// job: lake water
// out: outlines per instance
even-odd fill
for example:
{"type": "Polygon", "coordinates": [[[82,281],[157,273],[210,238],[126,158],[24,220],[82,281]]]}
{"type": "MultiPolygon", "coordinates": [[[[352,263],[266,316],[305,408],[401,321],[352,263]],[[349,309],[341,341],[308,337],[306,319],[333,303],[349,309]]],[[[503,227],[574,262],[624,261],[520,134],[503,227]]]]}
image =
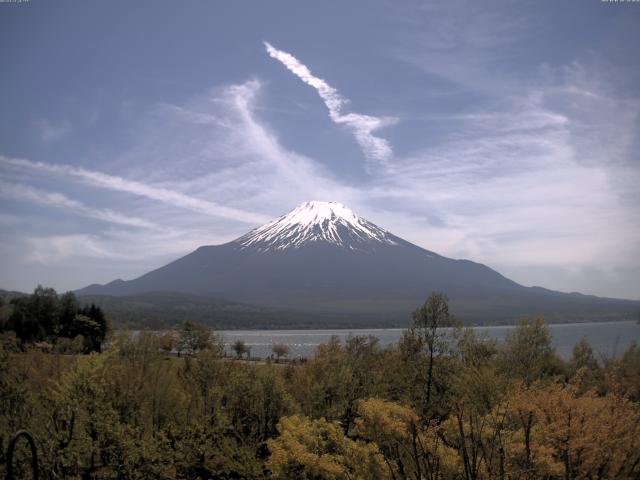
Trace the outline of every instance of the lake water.
{"type": "MultiPolygon", "coordinates": [[[[382,347],[397,342],[405,329],[351,329],[301,330],[267,330],[221,331],[225,343],[229,345],[241,338],[251,349],[251,357],[267,358],[271,353],[273,344],[287,344],[290,349],[289,359],[313,356],[317,346],[328,341],[333,334],[344,341],[351,335],[373,335],[379,338],[382,347]]],[[[553,342],[559,354],[565,358],[569,358],[574,345],[583,338],[587,339],[597,353],[606,356],[620,355],[634,341],[640,344],[640,325],[633,321],[620,321],[618,322],[607,322],[556,324],[549,325],[553,342]]],[[[501,341],[506,337],[507,332],[516,327],[510,326],[493,326],[489,327],[473,327],[477,334],[501,341]]]]}

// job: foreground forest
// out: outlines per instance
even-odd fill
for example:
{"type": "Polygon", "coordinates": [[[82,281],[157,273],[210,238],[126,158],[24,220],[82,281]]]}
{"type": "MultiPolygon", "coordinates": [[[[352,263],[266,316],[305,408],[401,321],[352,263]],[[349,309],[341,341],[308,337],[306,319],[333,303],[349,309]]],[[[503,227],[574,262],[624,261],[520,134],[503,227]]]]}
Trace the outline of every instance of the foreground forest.
{"type": "MultiPolygon", "coordinates": [[[[314,357],[305,362],[250,362],[225,357],[221,339],[208,330],[189,324],[176,337],[148,333],[115,335],[101,353],[75,354],[54,347],[45,352],[20,342],[9,332],[4,334],[0,353],[0,475],[5,475],[8,445],[16,430],[28,429],[36,443],[40,478],[200,479],[276,478],[281,479],[623,479],[640,477],[640,348],[633,344],[620,358],[599,358],[585,340],[575,346],[571,360],[561,360],[554,350],[548,329],[541,319],[525,320],[500,344],[476,336],[472,330],[456,326],[448,311],[446,297],[434,293],[413,315],[413,324],[397,344],[382,349],[375,337],[352,337],[343,344],[336,338],[319,347],[314,357]],[[181,357],[170,353],[178,345],[181,357]]],[[[13,461],[15,478],[31,478],[29,446],[21,439],[17,444],[13,461]]],[[[72,325],[87,323],[86,315],[75,310],[72,325]]]]}

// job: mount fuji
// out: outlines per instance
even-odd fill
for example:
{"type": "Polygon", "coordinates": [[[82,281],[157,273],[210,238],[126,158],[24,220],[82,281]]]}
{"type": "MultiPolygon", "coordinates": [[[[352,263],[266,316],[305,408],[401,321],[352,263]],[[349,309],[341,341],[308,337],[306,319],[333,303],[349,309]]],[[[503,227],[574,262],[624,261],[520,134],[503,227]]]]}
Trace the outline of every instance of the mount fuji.
{"type": "Polygon", "coordinates": [[[578,320],[627,317],[640,310],[640,302],[562,293],[538,287],[525,287],[505,277],[487,266],[467,260],[450,259],[410,243],[360,217],[341,203],[312,201],[304,203],[288,213],[226,244],[200,247],[184,257],[130,281],[116,280],[105,285],[91,285],[78,291],[79,295],[120,297],[165,292],[209,297],[298,313],[303,326],[305,315],[321,315],[334,323],[342,319],[350,325],[393,325],[406,323],[410,313],[433,291],[445,292],[449,296],[452,311],[464,320],[476,323],[504,322],[514,320],[523,315],[544,315],[550,321],[565,319],[578,320]]]}

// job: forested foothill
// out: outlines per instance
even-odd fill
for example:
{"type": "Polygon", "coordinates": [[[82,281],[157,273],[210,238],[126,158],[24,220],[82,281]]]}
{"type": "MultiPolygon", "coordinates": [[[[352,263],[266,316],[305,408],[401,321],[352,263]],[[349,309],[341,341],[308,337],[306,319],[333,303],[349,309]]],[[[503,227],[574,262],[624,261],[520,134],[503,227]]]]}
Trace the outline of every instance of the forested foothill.
{"type": "MultiPolygon", "coordinates": [[[[100,353],[99,320],[91,316],[91,307],[80,307],[68,298],[44,289],[13,304],[0,348],[0,475],[5,475],[8,445],[16,430],[27,429],[35,440],[40,478],[115,479],[416,479],[628,479],[640,477],[640,348],[633,344],[620,358],[599,357],[585,340],[576,345],[571,359],[563,360],[555,352],[548,329],[542,319],[523,319],[502,343],[489,340],[458,324],[450,314],[445,295],[434,294],[413,314],[413,321],[398,343],[383,348],[375,337],[354,336],[343,342],[336,338],[320,346],[308,362],[247,362],[245,345],[238,343],[235,358],[226,357],[220,337],[204,326],[189,322],[177,333],[114,334],[100,353]],[[6,330],[30,323],[33,313],[51,308],[46,324],[12,333],[6,330]],[[75,352],[56,347],[64,338],[73,342],[81,335],[83,348],[75,352]],[[30,341],[52,343],[49,350],[28,347],[30,341]],[[17,340],[19,349],[8,344],[8,337],[17,340]],[[84,331],[89,318],[96,326],[84,331]]],[[[31,478],[30,451],[26,442],[17,442],[13,460],[14,478],[31,478]]]]}
{"type": "Polygon", "coordinates": [[[22,350],[34,346],[43,350],[54,350],[60,353],[87,353],[100,350],[109,330],[108,320],[102,309],[94,304],[81,306],[73,292],[69,292],[59,295],[54,289],[38,286],[31,295],[14,295],[10,300],[0,297],[0,332],[5,348],[22,350]]]}

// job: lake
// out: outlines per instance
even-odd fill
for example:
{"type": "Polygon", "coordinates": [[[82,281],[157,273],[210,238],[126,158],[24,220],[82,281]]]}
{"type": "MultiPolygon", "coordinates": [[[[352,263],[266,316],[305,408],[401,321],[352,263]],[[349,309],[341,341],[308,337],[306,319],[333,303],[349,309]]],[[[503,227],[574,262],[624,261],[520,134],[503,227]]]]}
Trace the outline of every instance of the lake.
{"type": "MultiPolygon", "coordinates": [[[[344,341],[351,335],[373,335],[379,338],[382,347],[397,342],[405,329],[394,328],[392,329],[341,329],[309,330],[268,330],[220,331],[225,342],[228,346],[238,339],[242,339],[251,349],[251,357],[267,358],[271,353],[273,344],[284,344],[289,346],[290,350],[289,358],[308,357],[313,355],[318,345],[327,342],[333,334],[344,341]]],[[[590,342],[596,352],[604,356],[618,356],[634,341],[640,344],[640,325],[633,321],[619,321],[617,322],[606,322],[555,324],[549,325],[553,342],[559,354],[565,358],[570,358],[573,346],[584,337],[590,342]]],[[[514,326],[484,326],[482,327],[473,327],[477,334],[501,341],[514,326]]]]}

